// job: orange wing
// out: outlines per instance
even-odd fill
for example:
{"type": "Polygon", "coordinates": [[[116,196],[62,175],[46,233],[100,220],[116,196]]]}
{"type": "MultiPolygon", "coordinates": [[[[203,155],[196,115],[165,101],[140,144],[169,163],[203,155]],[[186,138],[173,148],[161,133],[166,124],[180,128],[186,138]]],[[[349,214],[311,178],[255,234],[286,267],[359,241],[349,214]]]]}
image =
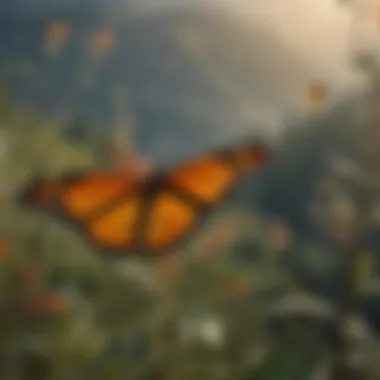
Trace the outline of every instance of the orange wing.
{"type": "Polygon", "coordinates": [[[249,146],[240,149],[221,151],[205,155],[195,160],[181,166],[165,175],[165,184],[156,197],[150,208],[150,213],[147,224],[144,239],[145,248],[152,251],[171,250],[175,245],[182,241],[194,231],[203,217],[224,199],[243,174],[260,167],[269,159],[269,150],[261,146],[249,146]]]}
{"type": "Polygon", "coordinates": [[[246,171],[261,167],[268,157],[268,150],[260,146],[252,146],[244,148],[213,153],[200,157],[173,170],[153,174],[145,179],[130,178],[121,173],[103,173],[81,174],[58,180],[37,180],[22,194],[22,202],[52,212],[57,216],[65,218],[78,227],[87,238],[97,246],[105,249],[107,253],[114,253],[118,256],[132,252],[151,255],[158,255],[172,250],[194,231],[203,217],[224,199],[231,188],[246,171]]]}
{"type": "Polygon", "coordinates": [[[137,218],[139,212],[138,207],[142,200],[142,183],[134,179],[119,173],[94,173],[86,174],[81,173],[60,179],[49,179],[35,180],[21,195],[20,200],[23,204],[36,207],[38,209],[67,220],[73,224],[93,242],[97,245],[118,251],[133,244],[133,235],[137,218]]]}

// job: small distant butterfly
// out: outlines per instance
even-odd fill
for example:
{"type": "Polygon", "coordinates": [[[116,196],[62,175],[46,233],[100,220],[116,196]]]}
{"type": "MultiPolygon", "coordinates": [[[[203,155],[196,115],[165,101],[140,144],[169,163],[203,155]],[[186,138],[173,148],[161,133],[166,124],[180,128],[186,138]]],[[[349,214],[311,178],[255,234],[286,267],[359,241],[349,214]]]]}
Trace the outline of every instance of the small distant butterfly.
{"type": "Polygon", "coordinates": [[[268,147],[258,144],[248,144],[240,147],[224,149],[201,155],[172,169],[166,170],[154,170],[145,177],[129,175],[124,172],[85,172],[68,175],[59,179],[36,179],[21,193],[20,200],[22,204],[36,207],[38,210],[47,212],[58,218],[68,221],[70,225],[77,227],[82,235],[91,243],[105,252],[107,256],[121,257],[132,254],[151,256],[160,256],[174,250],[196,231],[204,217],[219,205],[242,176],[262,167],[270,157],[270,151],[268,147]]]}
{"type": "Polygon", "coordinates": [[[320,82],[314,82],[308,89],[307,98],[307,102],[310,107],[317,107],[322,106],[325,104],[327,96],[328,91],[327,86],[320,82]]]}

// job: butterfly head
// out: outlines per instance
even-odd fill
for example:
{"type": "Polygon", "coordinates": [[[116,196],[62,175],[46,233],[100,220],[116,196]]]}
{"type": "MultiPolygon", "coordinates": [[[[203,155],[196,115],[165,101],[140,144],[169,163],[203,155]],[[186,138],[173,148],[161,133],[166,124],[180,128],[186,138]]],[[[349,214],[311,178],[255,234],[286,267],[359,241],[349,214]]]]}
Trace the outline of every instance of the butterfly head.
{"type": "Polygon", "coordinates": [[[36,179],[29,184],[26,188],[22,190],[18,197],[20,203],[27,206],[48,207],[54,204],[58,197],[59,192],[60,184],[53,180],[36,179]]]}

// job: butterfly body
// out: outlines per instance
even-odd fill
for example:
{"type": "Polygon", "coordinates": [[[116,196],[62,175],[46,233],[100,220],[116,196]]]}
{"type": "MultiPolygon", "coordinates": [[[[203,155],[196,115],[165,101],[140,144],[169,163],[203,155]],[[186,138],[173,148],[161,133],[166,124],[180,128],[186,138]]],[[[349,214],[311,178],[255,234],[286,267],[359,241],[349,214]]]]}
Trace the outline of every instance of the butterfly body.
{"type": "Polygon", "coordinates": [[[79,173],[56,179],[42,179],[33,181],[22,193],[20,199],[22,204],[31,206],[65,220],[79,229],[80,233],[96,246],[104,249],[108,256],[121,257],[127,254],[138,254],[144,256],[160,256],[173,250],[191,236],[204,219],[227,195],[242,175],[261,166],[268,158],[268,150],[261,146],[250,146],[244,148],[224,150],[200,156],[173,169],[154,171],[144,178],[117,172],[97,172],[79,173]]]}

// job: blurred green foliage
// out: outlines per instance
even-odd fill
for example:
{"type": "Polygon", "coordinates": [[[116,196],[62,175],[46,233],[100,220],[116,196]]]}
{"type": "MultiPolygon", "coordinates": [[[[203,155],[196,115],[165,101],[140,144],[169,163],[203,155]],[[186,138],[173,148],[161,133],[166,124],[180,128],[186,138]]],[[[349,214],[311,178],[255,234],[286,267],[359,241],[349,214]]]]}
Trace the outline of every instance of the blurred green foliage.
{"type": "MultiPolygon", "coordinates": [[[[307,379],[328,349],[329,342],[312,345],[306,343],[313,339],[313,331],[302,336],[301,342],[293,343],[285,338],[286,334],[268,324],[268,313],[282,296],[301,291],[306,279],[321,276],[334,279],[337,263],[332,260],[333,253],[318,254],[318,248],[296,234],[284,223],[263,216],[251,208],[249,218],[241,210],[233,215],[229,209],[222,210],[204,230],[177,258],[152,262],[132,260],[115,264],[101,258],[87,247],[75,233],[53,220],[22,209],[16,204],[14,195],[29,177],[40,173],[56,176],[66,171],[107,165],[107,137],[81,132],[79,128],[86,121],[76,120],[68,130],[27,110],[14,106],[5,89],[0,94],[0,133],[5,142],[0,160],[1,191],[0,236],[9,246],[0,263],[0,377],[5,380],[28,379],[108,379],[139,379],[208,380],[244,378],[248,380],[307,379]],[[216,256],[204,256],[204,239],[218,228],[215,220],[234,224],[235,235],[219,247],[216,256]],[[286,243],[275,244],[279,223],[293,237],[286,243]]],[[[283,181],[289,166],[296,167],[295,174],[305,170],[298,157],[311,152],[305,149],[281,152],[285,157],[272,167],[263,182],[270,181],[273,191],[279,191],[275,181],[283,181]]],[[[292,188],[281,190],[281,198],[291,199],[292,188]]],[[[325,323],[312,313],[311,318],[317,329],[325,323]]],[[[294,135],[292,145],[302,146],[294,135]]],[[[296,310],[302,310],[302,305],[296,305],[296,310]]],[[[278,195],[268,194],[269,199],[278,195]]]]}

